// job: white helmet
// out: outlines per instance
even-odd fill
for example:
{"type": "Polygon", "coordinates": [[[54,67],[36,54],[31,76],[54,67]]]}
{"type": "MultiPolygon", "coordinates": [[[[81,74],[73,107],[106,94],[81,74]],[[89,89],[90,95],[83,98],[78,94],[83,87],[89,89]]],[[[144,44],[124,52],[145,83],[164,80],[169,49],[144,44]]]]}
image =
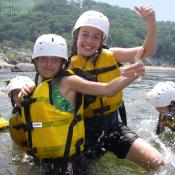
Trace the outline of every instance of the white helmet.
{"type": "Polygon", "coordinates": [[[38,57],[47,56],[53,56],[65,59],[67,62],[68,58],[67,44],[65,40],[62,36],[59,36],[55,34],[45,34],[38,37],[38,38],[35,43],[33,50],[32,60],[33,60],[38,57]]]}
{"type": "Polygon", "coordinates": [[[11,79],[6,88],[6,92],[10,95],[11,91],[16,89],[20,89],[24,87],[25,85],[30,86],[35,86],[35,84],[33,80],[26,76],[18,76],[16,77],[12,79],[11,79]]]}
{"type": "Polygon", "coordinates": [[[106,39],[108,37],[109,27],[109,21],[107,17],[103,14],[97,11],[87,11],[85,12],[80,16],[76,22],[76,23],[72,32],[74,33],[76,30],[77,29],[84,26],[89,26],[94,27],[102,31],[104,35],[104,39],[106,39]]]}
{"type": "Polygon", "coordinates": [[[175,83],[171,82],[172,81],[169,81],[165,82],[160,82],[155,85],[152,90],[147,93],[146,98],[154,107],[162,107],[170,105],[171,101],[175,100],[175,83]]]}

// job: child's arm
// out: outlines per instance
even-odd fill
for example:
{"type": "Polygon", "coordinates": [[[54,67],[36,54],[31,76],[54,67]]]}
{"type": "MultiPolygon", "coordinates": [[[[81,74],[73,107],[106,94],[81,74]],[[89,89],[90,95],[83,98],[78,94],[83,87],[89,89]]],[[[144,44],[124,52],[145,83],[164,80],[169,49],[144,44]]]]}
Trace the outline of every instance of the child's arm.
{"type": "Polygon", "coordinates": [[[76,75],[69,76],[62,79],[60,85],[61,89],[64,89],[64,95],[69,93],[71,91],[79,92],[91,95],[100,96],[112,96],[126,87],[136,79],[140,76],[143,76],[145,71],[143,63],[139,62],[136,63],[131,65],[130,66],[130,76],[128,77],[124,77],[122,76],[115,79],[108,83],[102,83],[90,81],[88,81],[76,75]]]}
{"type": "Polygon", "coordinates": [[[143,17],[147,24],[147,32],[143,45],[141,46],[130,48],[117,48],[119,47],[110,48],[110,50],[112,50],[114,57],[118,62],[122,63],[126,62],[133,61],[136,54],[141,47],[144,47],[144,53],[143,53],[141,58],[143,59],[143,58],[151,56],[155,53],[157,46],[157,35],[156,22],[154,9],[150,6],[143,6],[139,7],[135,7],[136,11],[143,17]]]}

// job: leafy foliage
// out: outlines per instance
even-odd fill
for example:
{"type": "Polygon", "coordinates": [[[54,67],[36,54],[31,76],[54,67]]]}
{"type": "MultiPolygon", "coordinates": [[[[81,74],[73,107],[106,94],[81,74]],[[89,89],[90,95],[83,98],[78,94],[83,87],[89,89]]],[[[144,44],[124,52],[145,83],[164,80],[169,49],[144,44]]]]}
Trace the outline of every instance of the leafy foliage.
{"type": "MultiPolygon", "coordinates": [[[[0,0],[0,43],[1,49],[3,46],[18,47],[28,47],[32,48],[33,43],[39,35],[46,33],[55,33],[64,36],[68,43],[69,48],[72,43],[71,31],[76,20],[84,11],[91,9],[100,11],[105,14],[109,18],[110,22],[110,31],[107,43],[109,46],[128,47],[132,47],[143,44],[142,43],[146,33],[146,27],[144,22],[139,15],[136,14],[136,12],[126,8],[121,8],[117,6],[112,6],[108,4],[94,1],[90,0],[84,0],[81,9],[78,1],[72,0],[14,0],[0,0]]],[[[168,22],[158,22],[158,47],[157,52],[154,59],[158,61],[162,60],[169,61],[171,65],[175,65],[175,61],[173,61],[175,58],[175,23],[167,21],[168,22]]]]}

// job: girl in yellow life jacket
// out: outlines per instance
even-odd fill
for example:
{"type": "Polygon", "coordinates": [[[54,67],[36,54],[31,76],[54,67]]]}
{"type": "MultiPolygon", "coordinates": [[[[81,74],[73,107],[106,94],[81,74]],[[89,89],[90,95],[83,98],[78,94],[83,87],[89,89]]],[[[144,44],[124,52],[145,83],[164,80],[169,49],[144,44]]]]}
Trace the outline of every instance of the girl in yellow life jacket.
{"type": "MultiPolygon", "coordinates": [[[[96,96],[112,96],[125,87],[131,82],[135,80],[136,76],[117,78],[108,83],[101,83],[85,80],[85,78],[80,78],[84,73],[80,71],[80,76],[75,75],[73,72],[78,72],[77,69],[72,71],[70,70],[64,70],[64,63],[66,63],[68,58],[66,41],[60,36],[53,34],[47,34],[41,36],[36,40],[33,51],[32,59],[37,71],[41,77],[43,82],[38,85],[31,95],[25,97],[22,103],[23,109],[23,118],[26,124],[26,127],[29,131],[27,136],[29,144],[29,151],[37,158],[44,162],[49,159],[54,160],[59,160],[63,158],[69,163],[70,163],[69,159],[74,157],[77,153],[78,145],[82,146],[82,139],[84,138],[83,121],[83,100],[84,102],[83,94],[86,94],[96,96]],[[77,104],[79,104],[77,109],[77,104]]],[[[137,70],[139,75],[143,75],[144,69],[143,64],[135,63],[132,68],[137,70]]],[[[52,167],[59,166],[57,161],[52,163],[52,167]]],[[[79,150],[80,153],[82,151],[82,147],[79,150]]],[[[57,169],[53,169],[52,173],[57,169]]]]}
{"type": "Polygon", "coordinates": [[[175,131],[175,83],[171,82],[172,81],[169,81],[165,82],[160,82],[158,83],[147,93],[146,98],[156,109],[159,113],[159,117],[157,125],[156,134],[160,134],[165,131],[165,127],[167,127],[171,129],[171,131],[175,131]]]}
{"type": "MultiPolygon", "coordinates": [[[[156,51],[156,23],[154,9],[150,6],[143,6],[141,7],[135,7],[136,11],[142,16],[147,23],[147,34],[143,46],[140,46],[132,48],[117,48],[104,49],[102,46],[107,39],[109,30],[109,22],[107,17],[103,14],[97,11],[86,11],[79,17],[74,26],[73,31],[73,38],[72,53],[70,59],[70,69],[79,68],[97,77],[99,83],[100,82],[107,83],[117,77],[121,79],[125,77],[139,77],[139,73],[138,69],[132,69],[134,64],[132,64],[119,70],[118,63],[133,62],[141,63],[139,60],[145,57],[150,56],[156,51]]],[[[122,103],[122,89],[111,97],[103,96],[99,96],[94,100],[92,100],[84,110],[86,137],[86,143],[85,148],[93,152],[100,153],[102,148],[113,152],[120,158],[127,158],[147,168],[152,168],[159,167],[163,162],[160,157],[160,154],[150,145],[146,143],[128,128],[118,121],[118,115],[117,111],[122,103]],[[161,161],[154,161],[159,160],[161,161]]],[[[88,98],[85,95],[85,102],[88,98]]]]}

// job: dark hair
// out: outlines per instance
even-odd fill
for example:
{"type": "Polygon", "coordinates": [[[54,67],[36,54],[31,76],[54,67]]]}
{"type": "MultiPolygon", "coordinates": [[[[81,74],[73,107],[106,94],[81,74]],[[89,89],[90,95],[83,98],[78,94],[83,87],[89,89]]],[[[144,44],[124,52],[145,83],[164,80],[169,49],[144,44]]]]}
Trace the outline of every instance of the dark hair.
{"type": "Polygon", "coordinates": [[[11,103],[14,108],[15,104],[13,97],[12,96],[12,95],[10,95],[11,103]]]}
{"type": "Polygon", "coordinates": [[[77,44],[78,36],[80,29],[81,28],[79,28],[75,30],[73,34],[73,40],[71,48],[71,53],[69,57],[68,58],[68,66],[71,60],[71,58],[73,55],[77,55],[77,44]]]}
{"type": "Polygon", "coordinates": [[[175,100],[171,101],[171,102],[169,106],[169,111],[175,113],[175,100]]]}

